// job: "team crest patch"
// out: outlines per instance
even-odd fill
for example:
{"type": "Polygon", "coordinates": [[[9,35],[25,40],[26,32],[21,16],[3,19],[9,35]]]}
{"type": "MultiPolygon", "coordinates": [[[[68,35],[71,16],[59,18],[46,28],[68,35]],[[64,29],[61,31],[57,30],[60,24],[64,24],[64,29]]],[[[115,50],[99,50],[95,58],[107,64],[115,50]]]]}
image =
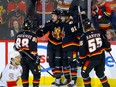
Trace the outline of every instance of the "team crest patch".
{"type": "Polygon", "coordinates": [[[61,31],[60,27],[55,28],[57,27],[55,27],[53,32],[52,33],[53,37],[57,39],[57,40],[61,39],[60,33],[61,35],[61,31]]]}
{"type": "Polygon", "coordinates": [[[81,41],[79,43],[81,47],[83,45],[83,41],[81,41]]]}

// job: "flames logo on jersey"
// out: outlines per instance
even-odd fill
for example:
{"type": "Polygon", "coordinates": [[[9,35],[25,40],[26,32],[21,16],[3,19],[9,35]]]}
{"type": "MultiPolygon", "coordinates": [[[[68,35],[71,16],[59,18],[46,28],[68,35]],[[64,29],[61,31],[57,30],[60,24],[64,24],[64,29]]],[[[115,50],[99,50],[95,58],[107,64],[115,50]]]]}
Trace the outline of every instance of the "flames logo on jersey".
{"type": "Polygon", "coordinates": [[[55,26],[54,31],[52,31],[52,33],[53,37],[57,39],[58,40],[59,40],[63,37],[61,36],[65,36],[64,35],[63,29],[62,32],[60,27],[58,27],[56,28],[55,26]]]}
{"type": "Polygon", "coordinates": [[[65,36],[65,34],[64,27],[61,32],[61,34],[62,40],[65,36]]]}

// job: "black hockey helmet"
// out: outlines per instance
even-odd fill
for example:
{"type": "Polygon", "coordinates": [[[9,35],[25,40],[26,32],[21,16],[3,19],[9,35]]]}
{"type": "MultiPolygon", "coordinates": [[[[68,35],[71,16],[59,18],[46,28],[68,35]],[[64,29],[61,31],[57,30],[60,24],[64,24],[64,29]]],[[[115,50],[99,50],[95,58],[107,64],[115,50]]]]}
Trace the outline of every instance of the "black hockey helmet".
{"type": "Polygon", "coordinates": [[[65,10],[61,11],[61,16],[70,16],[69,11],[65,10]]]}
{"type": "Polygon", "coordinates": [[[87,27],[88,28],[92,27],[91,22],[87,17],[84,21],[83,19],[83,23],[86,31],[87,27]]]}
{"type": "Polygon", "coordinates": [[[61,13],[61,11],[59,10],[55,10],[51,13],[54,14],[55,14],[59,16],[61,13]]]}
{"type": "Polygon", "coordinates": [[[25,20],[23,24],[23,29],[25,30],[29,30],[33,28],[33,23],[29,18],[25,20]]]}

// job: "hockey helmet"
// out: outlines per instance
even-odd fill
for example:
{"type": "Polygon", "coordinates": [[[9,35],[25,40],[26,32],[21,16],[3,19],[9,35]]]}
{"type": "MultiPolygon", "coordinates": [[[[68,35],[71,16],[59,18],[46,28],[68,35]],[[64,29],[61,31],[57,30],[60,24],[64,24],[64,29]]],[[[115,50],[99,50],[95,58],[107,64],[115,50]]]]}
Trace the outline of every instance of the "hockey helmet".
{"type": "Polygon", "coordinates": [[[61,11],[61,16],[70,16],[69,11],[65,10],[61,11]]]}
{"type": "Polygon", "coordinates": [[[30,19],[26,19],[23,24],[23,29],[25,30],[29,30],[33,28],[33,23],[30,19]]]}
{"type": "Polygon", "coordinates": [[[18,65],[20,64],[21,55],[20,54],[18,51],[13,51],[9,52],[9,58],[11,63],[14,63],[18,65]],[[19,61],[16,61],[17,60],[19,61]]]}
{"type": "Polygon", "coordinates": [[[13,51],[9,52],[9,58],[11,58],[15,59],[15,57],[20,56],[21,56],[19,52],[17,51],[13,51]]]}
{"type": "Polygon", "coordinates": [[[59,16],[61,12],[60,10],[55,10],[51,13],[59,16]]]}
{"type": "Polygon", "coordinates": [[[86,29],[92,27],[91,22],[88,18],[83,21],[83,23],[86,31],[86,29]]]}

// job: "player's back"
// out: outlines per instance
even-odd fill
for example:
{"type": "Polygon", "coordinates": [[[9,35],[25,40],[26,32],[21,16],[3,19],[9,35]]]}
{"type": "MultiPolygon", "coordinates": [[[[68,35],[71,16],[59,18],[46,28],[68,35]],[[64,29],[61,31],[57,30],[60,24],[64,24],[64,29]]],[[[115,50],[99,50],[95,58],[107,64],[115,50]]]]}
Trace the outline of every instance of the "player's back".
{"type": "Polygon", "coordinates": [[[86,33],[86,37],[88,48],[88,53],[90,53],[90,54],[94,52],[96,52],[102,50],[103,42],[102,37],[102,33],[101,35],[100,31],[94,30],[86,33]]]}
{"type": "Polygon", "coordinates": [[[97,55],[101,54],[105,49],[106,46],[107,48],[110,47],[109,42],[108,43],[107,39],[105,39],[101,33],[99,32],[101,31],[95,30],[91,30],[93,31],[89,31],[84,34],[81,38],[80,45],[80,58],[85,58],[87,56],[91,57],[97,55]],[[108,44],[105,44],[106,43],[108,44]]]}
{"type": "Polygon", "coordinates": [[[37,48],[37,38],[36,34],[32,33],[34,32],[28,31],[24,31],[20,32],[16,35],[15,40],[15,44],[16,48],[20,53],[20,50],[24,50],[28,51],[35,50],[36,52],[37,48]]]}

